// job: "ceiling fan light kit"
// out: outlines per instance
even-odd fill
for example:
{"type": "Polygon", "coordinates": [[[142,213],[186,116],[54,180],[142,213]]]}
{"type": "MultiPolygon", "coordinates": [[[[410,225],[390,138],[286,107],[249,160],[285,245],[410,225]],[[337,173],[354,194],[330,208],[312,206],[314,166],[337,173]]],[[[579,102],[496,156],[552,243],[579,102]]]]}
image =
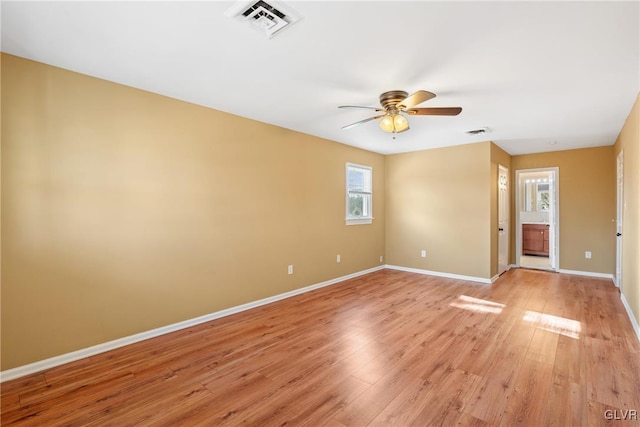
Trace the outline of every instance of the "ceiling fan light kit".
{"type": "Polygon", "coordinates": [[[409,123],[407,119],[403,116],[399,114],[391,115],[393,114],[386,114],[380,122],[380,127],[383,131],[391,133],[398,133],[403,132],[409,129],[409,123]]]}
{"type": "Polygon", "coordinates": [[[342,127],[342,129],[348,129],[357,125],[381,118],[379,125],[383,131],[391,133],[398,133],[403,132],[409,129],[409,123],[407,119],[403,114],[412,115],[458,115],[463,109],[459,107],[412,108],[419,104],[435,97],[435,94],[424,90],[419,90],[410,95],[406,91],[395,90],[386,92],[380,95],[380,103],[383,108],[346,105],[337,108],[350,108],[371,109],[383,113],[342,127]]]}

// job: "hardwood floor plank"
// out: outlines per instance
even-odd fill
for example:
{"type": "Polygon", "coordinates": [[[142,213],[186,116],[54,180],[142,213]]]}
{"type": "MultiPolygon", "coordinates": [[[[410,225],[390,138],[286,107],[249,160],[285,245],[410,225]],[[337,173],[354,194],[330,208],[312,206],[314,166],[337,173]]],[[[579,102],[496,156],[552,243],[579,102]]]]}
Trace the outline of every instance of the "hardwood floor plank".
{"type": "Polygon", "coordinates": [[[513,392],[515,386],[515,382],[525,355],[525,349],[515,347],[514,348],[500,350],[496,355],[496,361],[499,361],[490,368],[484,376],[482,381],[477,384],[473,396],[463,410],[468,414],[492,424],[499,424],[509,399],[513,392]]]}
{"type": "Polygon", "coordinates": [[[480,381],[481,377],[456,369],[448,368],[446,374],[437,381],[433,388],[433,392],[426,406],[423,407],[416,417],[412,420],[411,425],[416,426],[432,425],[441,426],[455,425],[462,416],[462,410],[471,397],[472,392],[480,381]]]}
{"type": "Polygon", "coordinates": [[[584,340],[574,338],[561,335],[558,339],[553,366],[554,373],[559,375],[574,383],[582,384],[586,383],[586,366],[584,354],[584,340]]]}
{"type": "Polygon", "coordinates": [[[430,402],[437,390],[435,390],[435,386],[441,377],[446,374],[447,369],[441,365],[435,368],[433,373],[428,378],[418,377],[406,383],[404,388],[397,395],[385,408],[369,425],[372,426],[381,426],[396,425],[403,426],[410,425],[430,402]]]}
{"type": "Polygon", "coordinates": [[[107,421],[103,420],[98,420],[89,424],[82,425],[100,425],[127,426],[152,425],[168,425],[167,420],[175,418],[177,414],[188,412],[190,408],[202,402],[210,399],[210,394],[208,390],[200,385],[193,385],[189,386],[176,388],[171,387],[164,390],[164,393],[156,394],[152,400],[140,405],[126,405],[110,414],[107,421]]]}
{"type": "Polygon", "coordinates": [[[587,416],[586,387],[581,384],[573,382],[568,378],[556,372],[553,372],[546,412],[544,419],[544,424],[550,427],[554,426],[563,427],[568,425],[577,426],[586,424],[587,416]]]}
{"type": "Polygon", "coordinates": [[[511,396],[509,397],[509,401],[504,413],[500,421],[500,426],[529,426],[532,420],[544,420],[546,411],[552,379],[552,365],[525,357],[511,396]]]}
{"type": "Polygon", "coordinates": [[[212,398],[193,407],[190,412],[177,414],[175,419],[167,419],[167,425],[182,425],[238,425],[245,416],[250,413],[253,409],[271,401],[273,396],[281,392],[280,387],[271,380],[259,374],[249,374],[240,381],[237,381],[225,389],[210,384],[206,387],[212,392],[212,398]]]}
{"type": "Polygon", "coordinates": [[[451,426],[456,425],[454,426],[475,427],[487,427],[491,425],[485,422],[486,421],[481,420],[463,412],[461,412],[456,419],[452,419],[450,424],[441,424],[441,426],[451,426]]]}
{"type": "Polygon", "coordinates": [[[525,425],[532,420],[548,426],[583,425],[615,425],[603,415],[608,410],[640,410],[640,345],[611,280],[512,268],[491,286],[399,271],[383,270],[337,284],[34,374],[1,384],[1,424],[6,426],[251,425],[303,425],[345,427],[375,425],[525,425]]]}
{"type": "Polygon", "coordinates": [[[290,425],[307,425],[311,426],[318,425],[326,419],[330,417],[352,402],[365,390],[371,385],[353,376],[349,376],[337,383],[330,381],[325,381],[326,392],[317,392],[320,390],[313,390],[307,395],[308,399],[302,399],[296,403],[293,417],[290,418],[290,425]]]}
{"type": "Polygon", "coordinates": [[[10,381],[3,382],[0,386],[0,390],[3,396],[16,393],[25,393],[35,388],[39,388],[47,384],[44,371],[38,373],[32,374],[10,381]]]}
{"type": "Polygon", "coordinates": [[[387,406],[395,396],[403,390],[407,385],[407,381],[413,380],[417,377],[423,378],[439,367],[436,363],[439,356],[437,350],[433,351],[437,344],[432,348],[430,345],[436,341],[434,331],[427,330],[406,347],[396,352],[396,357],[391,360],[392,363],[386,365],[385,369],[386,373],[377,381],[373,384],[358,398],[373,403],[378,406],[383,408],[387,406]]]}
{"type": "Polygon", "coordinates": [[[340,422],[334,418],[330,418],[323,423],[322,422],[321,427],[347,427],[346,425],[340,422]]]}
{"type": "Polygon", "coordinates": [[[549,331],[542,327],[536,327],[536,328],[530,342],[527,352],[527,358],[552,365],[555,361],[559,335],[557,332],[549,331]]]}
{"type": "Polygon", "coordinates": [[[345,426],[350,427],[366,426],[370,424],[372,420],[382,412],[383,408],[379,406],[375,403],[362,398],[360,399],[356,399],[344,407],[339,409],[334,415],[333,418],[337,420],[345,426]]]}
{"type": "Polygon", "coordinates": [[[150,401],[157,395],[161,394],[166,388],[168,382],[172,388],[175,377],[171,371],[155,371],[142,377],[137,376],[123,384],[112,384],[112,387],[83,396],[72,405],[62,401],[60,405],[69,409],[68,411],[54,410],[46,421],[46,425],[73,425],[82,426],[94,423],[99,424],[109,419],[112,415],[131,407],[141,406],[150,401]]]}
{"type": "Polygon", "coordinates": [[[588,359],[597,363],[587,363],[587,396],[590,401],[598,402],[622,409],[635,409],[640,407],[640,373],[638,369],[639,364],[636,355],[626,353],[617,346],[611,345],[612,341],[585,337],[585,349],[588,359]]]}

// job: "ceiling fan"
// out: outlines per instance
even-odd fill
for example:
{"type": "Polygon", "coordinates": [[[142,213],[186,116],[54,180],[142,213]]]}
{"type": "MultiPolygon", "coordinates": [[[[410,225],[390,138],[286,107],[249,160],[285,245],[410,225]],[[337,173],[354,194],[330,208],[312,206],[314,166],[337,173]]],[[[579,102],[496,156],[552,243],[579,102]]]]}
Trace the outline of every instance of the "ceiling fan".
{"type": "Polygon", "coordinates": [[[463,108],[457,107],[443,107],[421,108],[413,108],[418,105],[437,96],[434,93],[420,89],[409,96],[407,92],[399,90],[394,90],[385,92],[380,95],[380,103],[383,108],[375,107],[343,105],[337,108],[349,108],[370,109],[375,111],[381,113],[372,117],[344,126],[340,129],[348,129],[373,120],[380,119],[380,127],[383,131],[391,133],[398,133],[403,132],[409,129],[409,123],[406,116],[413,115],[435,115],[454,116],[460,114],[463,108]]]}

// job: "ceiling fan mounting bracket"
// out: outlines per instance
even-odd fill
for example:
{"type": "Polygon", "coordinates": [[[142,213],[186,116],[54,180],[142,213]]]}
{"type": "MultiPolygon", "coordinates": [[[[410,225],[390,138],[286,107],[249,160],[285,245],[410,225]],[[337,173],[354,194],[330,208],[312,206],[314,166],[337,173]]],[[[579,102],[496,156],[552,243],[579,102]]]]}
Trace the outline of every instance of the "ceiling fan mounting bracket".
{"type": "Polygon", "coordinates": [[[380,95],[380,105],[387,110],[392,108],[394,109],[398,109],[397,104],[401,101],[407,98],[408,94],[406,91],[396,90],[391,91],[387,91],[380,95]]]}

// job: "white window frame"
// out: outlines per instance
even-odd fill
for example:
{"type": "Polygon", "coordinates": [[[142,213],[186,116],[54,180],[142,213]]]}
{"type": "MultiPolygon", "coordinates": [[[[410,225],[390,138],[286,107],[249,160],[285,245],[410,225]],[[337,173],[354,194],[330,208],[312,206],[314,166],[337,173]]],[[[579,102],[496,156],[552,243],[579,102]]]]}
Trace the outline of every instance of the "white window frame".
{"type": "Polygon", "coordinates": [[[543,208],[542,203],[542,197],[543,193],[547,193],[548,195],[548,201],[550,204],[550,199],[551,195],[549,189],[549,185],[548,181],[543,183],[537,183],[536,190],[537,190],[536,199],[537,207],[537,211],[543,212],[549,212],[550,208],[548,204],[546,209],[543,208]],[[540,188],[544,185],[548,186],[546,190],[541,190],[540,188]]]}
{"type": "Polygon", "coordinates": [[[373,220],[373,167],[347,162],[345,169],[345,208],[346,216],[345,221],[346,225],[354,225],[371,224],[373,220]],[[357,191],[349,188],[349,168],[355,168],[360,169],[369,173],[369,179],[371,183],[369,191],[363,190],[357,191]],[[368,212],[368,215],[356,216],[350,216],[349,207],[350,194],[361,194],[370,196],[366,199],[369,203],[364,210],[368,212]]]}

